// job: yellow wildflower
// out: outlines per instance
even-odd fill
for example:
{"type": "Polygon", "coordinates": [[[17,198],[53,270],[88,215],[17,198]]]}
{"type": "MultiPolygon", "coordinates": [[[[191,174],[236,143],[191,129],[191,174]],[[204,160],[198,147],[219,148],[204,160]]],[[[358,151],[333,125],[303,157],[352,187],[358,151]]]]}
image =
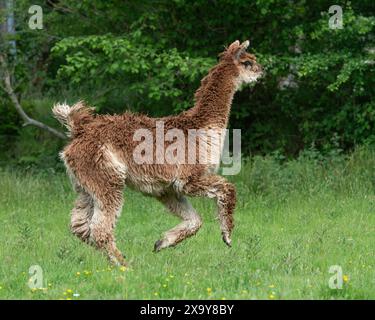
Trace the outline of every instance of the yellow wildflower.
{"type": "Polygon", "coordinates": [[[210,295],[212,292],[212,288],[209,287],[206,289],[208,294],[210,295]]]}
{"type": "Polygon", "coordinates": [[[347,275],[343,275],[343,281],[344,283],[348,283],[349,281],[349,276],[347,275]]]}

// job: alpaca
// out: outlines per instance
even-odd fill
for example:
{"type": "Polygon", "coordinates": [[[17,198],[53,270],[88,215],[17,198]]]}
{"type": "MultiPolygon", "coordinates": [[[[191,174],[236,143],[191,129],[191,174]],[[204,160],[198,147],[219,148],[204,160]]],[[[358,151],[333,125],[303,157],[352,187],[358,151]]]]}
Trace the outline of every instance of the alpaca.
{"type": "MultiPolygon", "coordinates": [[[[254,82],[262,75],[262,68],[256,61],[256,57],[246,52],[249,41],[241,43],[237,39],[220,56],[218,64],[211,69],[206,77],[202,79],[200,88],[196,92],[194,98],[194,107],[177,115],[160,118],[151,118],[144,115],[126,112],[120,115],[98,115],[93,113],[93,109],[86,106],[83,102],[79,102],[71,107],[65,104],[56,104],[53,109],[54,116],[69,129],[70,142],[60,154],[78,196],[71,214],[71,231],[83,241],[93,244],[107,254],[111,262],[120,265],[126,265],[125,258],[115,244],[114,230],[117,219],[121,213],[123,202],[123,188],[127,186],[157,199],[173,214],[181,218],[182,222],[167,232],[154,244],[154,251],[173,246],[196,233],[202,225],[201,218],[188,201],[187,196],[215,198],[218,208],[218,214],[223,242],[231,247],[231,234],[234,226],[233,215],[236,199],[235,187],[223,177],[216,174],[217,166],[205,163],[178,163],[174,164],[164,163],[139,164],[134,161],[133,153],[139,142],[135,141],[133,135],[137,130],[145,128],[155,133],[157,121],[162,121],[165,131],[176,128],[187,134],[188,129],[208,129],[221,130],[226,128],[234,94],[242,83],[254,82]]],[[[155,149],[155,141],[152,141],[155,149]]]]}

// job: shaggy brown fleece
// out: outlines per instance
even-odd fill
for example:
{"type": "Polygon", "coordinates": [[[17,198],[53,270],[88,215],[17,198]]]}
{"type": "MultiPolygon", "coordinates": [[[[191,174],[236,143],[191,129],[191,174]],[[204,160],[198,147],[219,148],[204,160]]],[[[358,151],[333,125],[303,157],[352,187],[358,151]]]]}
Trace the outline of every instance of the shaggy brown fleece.
{"type": "MultiPolygon", "coordinates": [[[[180,114],[161,118],[151,118],[144,115],[126,112],[120,115],[97,115],[81,101],[72,107],[62,104],[54,105],[53,112],[56,118],[68,128],[71,141],[64,149],[61,154],[78,196],[76,203],[71,215],[71,231],[85,241],[91,242],[101,249],[105,250],[112,262],[125,265],[124,257],[115,245],[114,230],[116,221],[121,212],[123,201],[123,190],[126,185],[158,199],[174,214],[181,218],[182,222],[172,229],[166,232],[162,239],[155,243],[155,251],[174,245],[197,232],[203,222],[185,196],[202,196],[216,199],[223,241],[229,246],[231,245],[231,234],[234,226],[233,215],[236,199],[235,187],[224,178],[214,173],[218,165],[203,163],[196,157],[196,163],[188,162],[188,152],[185,152],[185,162],[172,164],[164,163],[148,163],[138,164],[134,159],[134,151],[140,142],[134,140],[134,133],[141,129],[148,129],[153,135],[152,147],[154,161],[157,152],[156,137],[158,123],[163,123],[165,133],[174,128],[182,130],[186,138],[190,129],[211,129],[215,130],[226,129],[232,101],[235,92],[242,83],[254,82],[263,73],[254,55],[245,52],[249,41],[242,43],[235,41],[220,55],[220,60],[202,80],[200,88],[196,91],[194,107],[180,114]]],[[[171,145],[172,141],[164,141],[164,149],[171,145]]],[[[187,142],[184,150],[189,151],[187,142]]],[[[195,147],[199,148],[199,141],[195,147]]]]}

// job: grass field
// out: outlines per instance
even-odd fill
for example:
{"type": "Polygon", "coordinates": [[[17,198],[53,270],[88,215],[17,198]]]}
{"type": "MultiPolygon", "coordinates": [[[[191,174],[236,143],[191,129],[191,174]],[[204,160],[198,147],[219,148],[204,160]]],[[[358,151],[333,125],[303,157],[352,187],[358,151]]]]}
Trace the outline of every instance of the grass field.
{"type": "Polygon", "coordinates": [[[125,205],[116,231],[118,247],[127,255],[130,269],[111,268],[102,254],[72,236],[69,231],[69,215],[75,196],[64,172],[0,169],[0,216],[2,229],[0,235],[0,299],[246,299],[375,299],[375,170],[375,150],[359,149],[349,156],[333,154],[323,159],[314,151],[306,152],[296,160],[280,162],[276,157],[256,157],[243,164],[241,174],[232,178],[237,187],[238,205],[235,214],[236,227],[233,236],[233,248],[227,248],[222,241],[213,203],[204,199],[192,199],[193,204],[203,217],[204,223],[199,233],[176,247],[156,254],[152,252],[153,245],[163,232],[177,224],[178,220],[167,213],[157,201],[128,190],[125,191],[125,205]],[[29,269],[33,265],[39,265],[43,271],[43,290],[33,290],[28,287],[29,269]],[[330,289],[328,283],[331,276],[328,269],[334,264],[342,267],[343,286],[341,290],[330,289]]]}

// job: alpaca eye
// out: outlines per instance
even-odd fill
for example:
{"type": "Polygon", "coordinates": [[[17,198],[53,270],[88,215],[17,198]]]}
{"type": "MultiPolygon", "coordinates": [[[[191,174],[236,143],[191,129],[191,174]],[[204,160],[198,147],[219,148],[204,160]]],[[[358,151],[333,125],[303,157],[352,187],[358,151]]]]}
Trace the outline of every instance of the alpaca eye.
{"type": "Polygon", "coordinates": [[[241,64],[245,65],[247,67],[248,66],[252,66],[252,62],[250,61],[246,61],[241,64]]]}

